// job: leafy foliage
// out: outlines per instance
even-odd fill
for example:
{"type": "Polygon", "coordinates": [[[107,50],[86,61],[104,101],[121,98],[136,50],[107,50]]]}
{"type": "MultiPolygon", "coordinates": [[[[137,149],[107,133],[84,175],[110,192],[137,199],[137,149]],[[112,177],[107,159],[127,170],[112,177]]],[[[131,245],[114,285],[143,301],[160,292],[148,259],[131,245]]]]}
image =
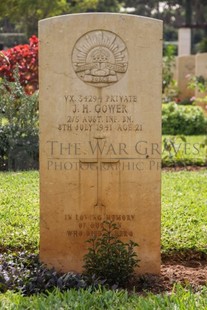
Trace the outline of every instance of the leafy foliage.
{"type": "Polygon", "coordinates": [[[21,31],[27,34],[27,36],[31,36],[33,34],[37,34],[37,29],[38,21],[42,19],[54,16],[65,14],[87,12],[118,12],[120,7],[121,0],[46,0],[42,1],[26,0],[9,0],[0,2],[0,7],[1,15],[7,18],[7,23],[14,24],[19,32],[21,31]]]}
{"type": "Polygon", "coordinates": [[[207,91],[207,79],[206,79],[202,76],[196,76],[190,75],[188,76],[189,84],[189,88],[192,89],[196,89],[196,87],[199,91],[199,92],[203,93],[207,91]]]}
{"type": "Polygon", "coordinates": [[[33,94],[38,88],[38,40],[36,36],[32,36],[29,40],[29,44],[19,45],[9,49],[0,52],[0,78],[6,78],[8,81],[13,82],[15,81],[15,71],[18,67],[19,80],[24,89],[27,94],[33,94]]]}
{"type": "Polygon", "coordinates": [[[202,76],[197,76],[189,75],[188,78],[189,82],[188,87],[191,89],[197,89],[195,90],[199,91],[198,96],[194,97],[193,98],[194,102],[199,105],[200,104],[202,105],[205,110],[207,107],[207,79],[206,79],[202,76]]]}
{"type": "Polygon", "coordinates": [[[15,24],[17,32],[25,32],[29,37],[33,34],[37,34],[38,20],[57,15],[63,14],[67,12],[69,5],[69,1],[63,0],[46,0],[42,1],[26,0],[10,0],[6,1],[0,1],[0,9],[2,16],[5,16],[9,22],[15,24]]]}
{"type": "Polygon", "coordinates": [[[94,291],[90,287],[87,289],[78,289],[80,290],[70,289],[62,293],[58,288],[47,294],[42,294],[25,297],[18,293],[11,292],[9,291],[0,295],[0,309],[18,309],[37,310],[41,309],[68,310],[74,309],[81,310],[89,309],[94,310],[153,310],[158,309],[162,310],[167,309],[193,309],[206,310],[207,306],[207,289],[205,286],[195,293],[191,288],[186,288],[178,284],[174,286],[174,287],[171,293],[155,294],[145,292],[144,294],[129,293],[125,290],[110,290],[101,287],[94,291]]]}
{"type": "Polygon", "coordinates": [[[18,73],[18,71],[14,71],[14,82],[9,82],[5,79],[0,80],[0,154],[1,156],[0,167],[12,169],[26,169],[34,167],[35,164],[37,168],[38,150],[38,92],[36,92],[31,95],[26,94],[23,87],[20,83],[18,73]]]}
{"type": "Polygon", "coordinates": [[[92,278],[94,276],[104,280],[110,285],[119,284],[117,285],[123,286],[127,283],[133,274],[135,266],[138,266],[138,261],[137,255],[134,251],[134,247],[138,246],[138,244],[130,240],[127,244],[118,239],[118,235],[119,226],[115,223],[107,221],[103,221],[102,234],[100,237],[95,236],[95,237],[87,241],[89,244],[88,253],[84,257],[84,273],[88,276],[92,278]]]}
{"type": "Polygon", "coordinates": [[[207,138],[205,135],[201,136],[191,136],[178,135],[174,136],[163,136],[163,143],[162,162],[162,166],[186,166],[190,165],[199,166],[205,166],[207,163],[207,138]]]}
{"type": "Polygon", "coordinates": [[[187,23],[188,24],[205,25],[206,16],[207,16],[206,0],[189,1],[181,0],[167,0],[163,1],[155,0],[151,0],[147,1],[143,0],[124,0],[123,3],[124,7],[131,7],[135,8],[134,14],[139,15],[161,19],[165,22],[164,25],[165,27],[169,25],[177,28],[187,23]]]}
{"type": "Polygon", "coordinates": [[[163,58],[163,69],[162,74],[163,72],[162,92],[162,101],[165,102],[169,102],[175,100],[177,100],[179,91],[178,90],[177,82],[173,77],[173,72],[175,69],[175,47],[172,45],[168,45],[165,50],[165,54],[163,58]]]}
{"type": "Polygon", "coordinates": [[[180,106],[173,102],[167,104],[163,104],[162,111],[162,129],[163,134],[178,135],[176,134],[190,135],[203,134],[207,133],[207,121],[201,108],[196,106],[180,106]]]}
{"type": "Polygon", "coordinates": [[[121,0],[72,0],[71,2],[70,0],[69,12],[71,13],[90,12],[118,12],[120,8],[120,3],[124,2],[121,0]]]}
{"type": "Polygon", "coordinates": [[[199,44],[199,52],[202,53],[206,53],[207,51],[207,39],[205,36],[199,44]]]}
{"type": "Polygon", "coordinates": [[[0,255],[0,292],[4,292],[8,290],[18,291],[25,295],[30,295],[36,293],[44,292],[53,290],[56,287],[62,290],[73,288],[84,288],[87,286],[86,279],[82,276],[77,274],[71,273],[64,274],[58,273],[52,269],[47,269],[44,265],[40,263],[37,255],[31,254],[27,252],[16,252],[18,253],[0,255]]]}
{"type": "Polygon", "coordinates": [[[173,79],[173,69],[175,66],[175,49],[173,45],[168,45],[166,48],[165,55],[163,59],[163,93],[168,86],[169,86],[173,79]]]}

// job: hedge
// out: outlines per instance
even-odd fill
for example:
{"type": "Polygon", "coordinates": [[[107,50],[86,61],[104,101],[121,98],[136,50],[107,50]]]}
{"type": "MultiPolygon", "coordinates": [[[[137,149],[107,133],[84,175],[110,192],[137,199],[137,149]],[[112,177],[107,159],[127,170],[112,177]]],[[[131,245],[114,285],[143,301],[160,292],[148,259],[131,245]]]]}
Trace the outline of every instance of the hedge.
{"type": "Polygon", "coordinates": [[[167,104],[163,104],[162,109],[162,133],[166,135],[192,135],[207,134],[207,119],[204,114],[202,108],[195,106],[187,106],[179,105],[173,102],[167,104]]]}

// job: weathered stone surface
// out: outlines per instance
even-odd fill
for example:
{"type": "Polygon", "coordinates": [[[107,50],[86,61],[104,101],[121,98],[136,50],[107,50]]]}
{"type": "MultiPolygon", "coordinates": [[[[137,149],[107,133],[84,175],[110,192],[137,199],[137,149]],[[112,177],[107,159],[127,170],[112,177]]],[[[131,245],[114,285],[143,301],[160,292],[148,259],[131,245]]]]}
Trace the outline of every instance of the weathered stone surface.
{"type": "Polygon", "coordinates": [[[190,98],[194,96],[195,95],[195,91],[193,89],[189,89],[188,85],[189,83],[189,76],[194,76],[195,74],[195,57],[194,55],[190,55],[188,56],[180,56],[176,58],[176,78],[178,86],[179,92],[179,98],[182,100],[190,98]]]}
{"type": "Polygon", "coordinates": [[[133,240],[139,243],[138,254],[141,260],[138,272],[160,273],[160,165],[161,131],[161,82],[162,60],[162,22],[147,18],[118,14],[102,14],[80,14],[56,17],[40,21],[39,27],[40,49],[40,180],[41,192],[40,199],[41,207],[40,230],[40,257],[42,261],[58,270],[79,272],[82,270],[83,258],[87,248],[85,241],[95,234],[99,234],[102,221],[106,219],[120,223],[120,234],[123,241],[133,240]]]}

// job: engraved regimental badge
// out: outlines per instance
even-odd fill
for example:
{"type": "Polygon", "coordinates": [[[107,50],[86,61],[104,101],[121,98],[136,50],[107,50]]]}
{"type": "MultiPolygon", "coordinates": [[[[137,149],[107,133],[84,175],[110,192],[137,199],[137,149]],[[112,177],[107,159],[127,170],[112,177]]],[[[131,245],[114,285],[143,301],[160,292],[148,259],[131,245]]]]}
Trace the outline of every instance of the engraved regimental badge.
{"type": "Polygon", "coordinates": [[[76,42],[72,54],[72,61],[74,70],[78,77],[84,82],[95,87],[103,87],[111,85],[119,81],[124,74],[127,70],[128,62],[128,57],[127,48],[125,44],[121,38],[113,32],[102,30],[97,30],[86,33],[76,42]]]}

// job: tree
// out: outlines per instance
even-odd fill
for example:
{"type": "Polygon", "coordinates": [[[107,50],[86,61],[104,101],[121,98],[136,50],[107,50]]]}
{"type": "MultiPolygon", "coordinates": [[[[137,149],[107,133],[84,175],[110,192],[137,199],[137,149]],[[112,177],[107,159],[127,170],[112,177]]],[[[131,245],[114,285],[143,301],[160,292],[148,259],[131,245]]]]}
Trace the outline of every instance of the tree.
{"type": "Polygon", "coordinates": [[[165,0],[167,1],[151,0],[147,1],[141,0],[124,0],[124,7],[133,7],[134,9],[133,14],[146,16],[160,19],[164,21],[164,40],[176,40],[177,38],[176,29],[180,27],[187,26],[196,29],[194,32],[194,37],[196,36],[198,41],[203,35],[200,29],[204,29],[207,34],[207,22],[206,24],[207,16],[207,0],[165,0]]]}
{"type": "Polygon", "coordinates": [[[120,6],[123,1],[119,0],[68,0],[68,2],[70,5],[70,13],[90,12],[119,12],[120,10],[120,6]]]}
{"type": "Polygon", "coordinates": [[[120,8],[120,4],[121,0],[43,0],[8,0],[6,1],[0,1],[0,7],[1,15],[7,20],[11,23],[15,24],[16,31],[25,32],[28,37],[34,34],[37,35],[38,21],[42,19],[58,15],[66,14],[70,13],[91,12],[118,12],[120,8]]]}
{"type": "MultiPolygon", "coordinates": [[[[8,0],[6,1],[0,1],[0,11],[7,23],[14,24],[16,31],[26,33],[27,37],[37,33],[37,26],[39,20],[57,15],[73,13],[90,12],[119,12],[122,5],[124,8],[131,7],[135,8],[133,14],[151,17],[161,19],[164,21],[164,40],[177,40],[177,33],[176,28],[186,25],[191,24],[200,29],[193,32],[197,35],[197,40],[201,39],[202,33],[200,28],[207,29],[207,0],[165,0],[167,1],[151,0],[146,1],[144,0],[43,0],[8,0]]],[[[0,26],[2,23],[2,16],[0,19],[0,26]]]]}
{"type": "Polygon", "coordinates": [[[194,24],[196,25],[200,24],[205,26],[205,22],[207,17],[207,0],[164,0],[166,1],[152,0],[147,1],[141,0],[124,0],[124,7],[134,7],[134,14],[163,19],[166,22],[171,22],[174,26],[179,27],[183,25],[190,25],[194,24]]]}
{"type": "Polygon", "coordinates": [[[69,10],[69,6],[66,0],[43,0],[45,1],[39,0],[9,0],[5,1],[0,1],[0,7],[1,15],[8,19],[12,23],[14,23],[16,27],[16,31],[20,31],[24,32],[29,36],[37,33],[38,24],[38,20],[42,19],[56,15],[62,14],[69,10]]]}

